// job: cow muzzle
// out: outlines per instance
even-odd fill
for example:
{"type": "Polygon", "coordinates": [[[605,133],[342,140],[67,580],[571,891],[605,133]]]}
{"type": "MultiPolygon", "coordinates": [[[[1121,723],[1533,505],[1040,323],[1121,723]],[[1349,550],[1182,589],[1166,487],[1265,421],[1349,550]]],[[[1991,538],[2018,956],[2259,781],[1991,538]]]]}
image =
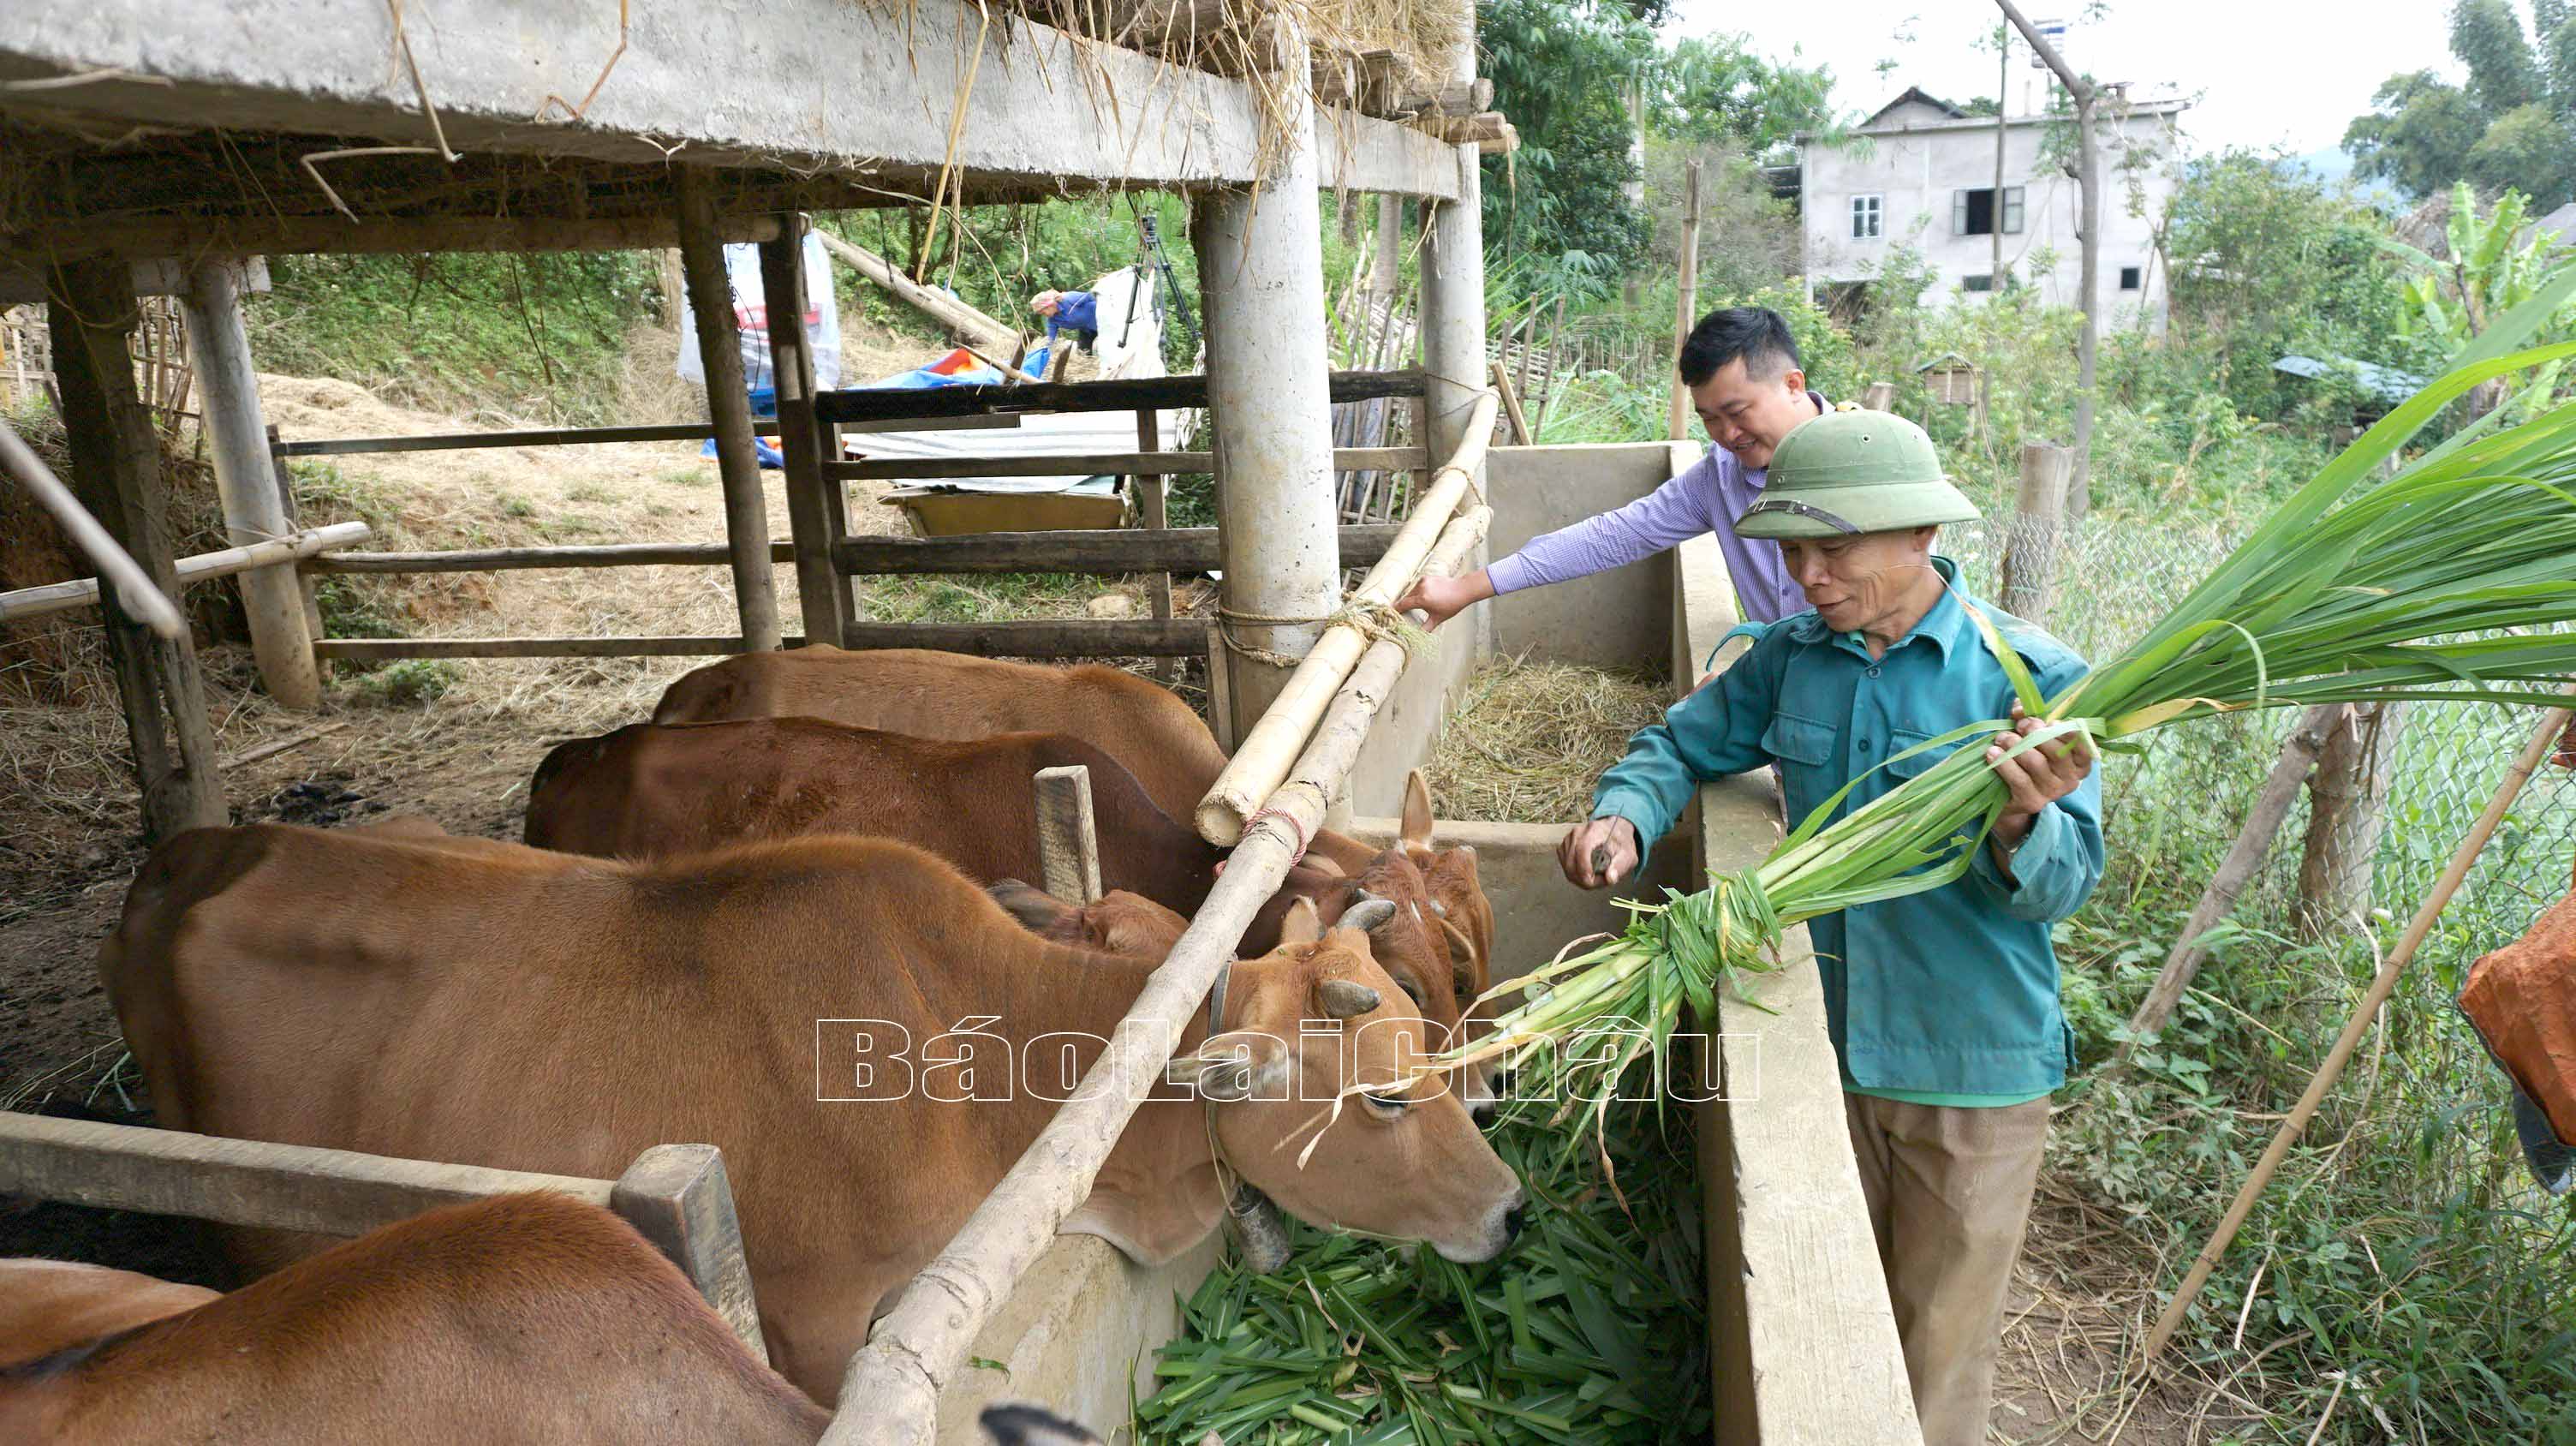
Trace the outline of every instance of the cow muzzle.
{"type": "Polygon", "coordinates": [[[1462,1264],[1477,1263],[1495,1258],[1508,1246],[1519,1231],[1523,1217],[1523,1190],[1516,1179],[1510,1189],[1487,1209],[1474,1235],[1467,1241],[1432,1240],[1433,1248],[1443,1257],[1462,1264]]]}

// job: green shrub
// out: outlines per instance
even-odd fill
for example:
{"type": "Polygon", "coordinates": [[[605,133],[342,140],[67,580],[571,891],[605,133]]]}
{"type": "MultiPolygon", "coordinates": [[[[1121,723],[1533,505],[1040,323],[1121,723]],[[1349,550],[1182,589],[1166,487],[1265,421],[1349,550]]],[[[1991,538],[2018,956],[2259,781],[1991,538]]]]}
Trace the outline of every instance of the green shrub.
{"type": "Polygon", "coordinates": [[[422,706],[437,699],[462,678],[462,668],[455,661],[439,659],[404,659],[390,662],[356,679],[352,690],[360,698],[388,706],[422,706]]]}

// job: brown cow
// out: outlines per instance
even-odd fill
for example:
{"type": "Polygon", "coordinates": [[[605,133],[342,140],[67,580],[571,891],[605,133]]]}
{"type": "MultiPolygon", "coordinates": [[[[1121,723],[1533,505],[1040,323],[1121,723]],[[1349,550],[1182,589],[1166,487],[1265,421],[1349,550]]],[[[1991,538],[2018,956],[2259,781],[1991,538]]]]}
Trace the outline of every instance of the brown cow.
{"type": "MultiPolygon", "coordinates": [[[[842,650],[825,644],[739,655],[698,668],[669,685],[652,718],[662,724],[800,715],[927,738],[961,740],[1022,731],[1056,732],[1083,740],[1119,761],[1166,815],[1187,825],[1226,761],[1205,721],[1169,691],[1131,672],[1103,665],[1049,666],[914,649],[842,650]]],[[[1472,847],[1437,851],[1431,845],[1431,804],[1419,774],[1409,778],[1403,808],[1403,840],[1455,931],[1451,951],[1479,991],[1491,980],[1493,915],[1480,886],[1472,847]]],[[[1327,828],[1309,844],[1313,853],[1355,877],[1376,861],[1379,850],[1327,828]]]]}
{"type": "MultiPolygon", "coordinates": [[[[1059,734],[1012,733],[965,741],[935,740],[797,716],[682,725],[639,724],[559,745],[541,762],[530,788],[524,838],[530,846],[605,857],[646,859],[700,852],[740,842],[813,833],[873,834],[927,849],[981,884],[1041,871],[1030,778],[1039,769],[1077,764],[1090,769],[1102,884],[1142,895],[1186,916],[1202,905],[1226,854],[1162,813],[1118,762],[1085,742],[1059,734]]],[[[1281,917],[1297,897],[1314,898],[1328,923],[1373,893],[1399,905],[1371,944],[1375,959],[1447,1038],[1483,982],[1456,964],[1423,879],[1397,850],[1377,857],[1358,890],[1336,874],[1300,868],[1255,918],[1239,943],[1247,956],[1276,948],[1281,917]]]]}
{"type": "Polygon", "coordinates": [[[440,1209],[341,1244],[226,1296],[124,1272],[43,1261],[0,1261],[0,1441],[61,1443],[202,1442],[716,1442],[811,1446],[829,1415],[752,1356],[670,1263],[613,1214],[563,1196],[518,1195],[440,1209]]]}
{"type": "MultiPolygon", "coordinates": [[[[1178,910],[1195,911],[1212,886],[1225,854],[1164,814],[1118,762],[1085,742],[1060,734],[1012,733],[971,740],[941,740],[842,725],[807,716],[677,725],[639,724],[557,745],[541,762],[531,782],[523,836],[529,846],[602,857],[650,859],[707,851],[736,843],[814,833],[868,834],[910,843],[944,858],[980,882],[1041,871],[1030,778],[1038,769],[1077,765],[1090,769],[1103,885],[1136,891],[1178,910]]],[[[1255,923],[1242,942],[1251,953],[1275,947],[1279,917],[1294,896],[1284,896],[1255,923]]],[[[1327,895],[1333,874],[1303,870],[1290,881],[1299,894],[1327,895]]]]}
{"type": "MultiPolygon", "coordinates": [[[[101,967],[126,1036],[167,1124],[204,1133],[560,1173],[610,1177],[650,1143],[701,1140],[725,1149],[772,1352],[789,1379],[826,1401],[870,1320],[953,1233],[1054,1113],[1059,1068],[1088,1066],[1155,966],[1037,939],[948,864],[888,840],[816,835],[649,865],[535,851],[261,825],[186,832],[156,850],[138,875],[101,967]],[[1011,1067],[1027,1057],[1043,1077],[1018,1090],[1011,1067]],[[988,1019],[980,1043],[940,1035],[988,1019]],[[941,1061],[955,1053],[977,1061],[981,1081],[941,1061]]],[[[1140,1108],[1068,1229],[1103,1236],[1140,1261],[1168,1261],[1219,1223],[1221,1162],[1302,1218],[1429,1242],[1454,1260],[1488,1259],[1510,1238],[1520,1187],[1451,1093],[1434,1086],[1321,1111],[1345,1083],[1396,1082],[1426,1041],[1422,1016],[1371,958],[1365,932],[1322,929],[1301,907],[1276,953],[1235,964],[1219,1042],[1193,1010],[1179,1063],[1205,1098],[1160,1089],[1140,1108]],[[1296,1149],[1322,1126],[1307,1167],[1296,1149]]]]}

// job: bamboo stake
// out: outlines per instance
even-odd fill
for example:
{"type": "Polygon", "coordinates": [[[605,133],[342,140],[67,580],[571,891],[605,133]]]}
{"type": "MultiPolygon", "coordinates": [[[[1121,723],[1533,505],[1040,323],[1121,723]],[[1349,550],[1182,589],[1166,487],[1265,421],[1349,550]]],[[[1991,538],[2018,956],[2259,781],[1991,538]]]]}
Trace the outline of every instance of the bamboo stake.
{"type": "MultiPolygon", "coordinates": [[[[1369,650],[1368,669],[1334,698],[1311,747],[1282,774],[1288,780],[1266,800],[1267,818],[1246,832],[1204,904],[1115,1030],[1111,1042],[1062,1107],[937,1258],[920,1271],[849,1363],[824,1446],[927,1446],[935,1440],[937,1398],[958,1373],[977,1335],[1052,1241],[1063,1219],[1089,1195],[1098,1172],[1160,1073],[1254,913],[1284,881],[1300,838],[1312,838],[1405,658],[1401,644],[1383,638],[1369,650]]],[[[1456,569],[1482,539],[1491,511],[1479,505],[1449,524],[1421,565],[1456,569]]]]}
{"type": "MultiPolygon", "coordinates": [[[[2576,720],[2576,710],[2562,707],[2548,713],[2515,760],[2484,811],[2457,847],[2447,867],[2384,962],[2315,1075],[2239,1191],[2231,1207],[2199,1253],[2185,1279],[2148,1337],[2138,1357],[2141,1369],[2149,1368],[2173,1335],[2262,1192],[2341,1073],[2365,1032],[2393,991],[2399,977],[2559,734],[2576,720]]],[[[2570,682],[2561,692],[2576,698],[2576,682],[2570,682]]]]}
{"type": "MultiPolygon", "coordinates": [[[[0,422],[0,467],[29,492],[69,539],[115,587],[119,602],[126,612],[163,638],[175,641],[184,636],[185,626],[172,601],[157,588],[143,570],[6,422],[0,422]]],[[[97,596],[93,582],[90,598],[97,596]]]]}
{"type": "Polygon", "coordinates": [[[1519,396],[1515,390],[1511,374],[1502,361],[1498,360],[1492,364],[1491,372],[1493,383],[1502,400],[1503,408],[1509,419],[1518,444],[1525,446],[1533,444],[1534,439],[1519,396]]]}
{"type": "Polygon", "coordinates": [[[2134,1047],[2134,1037],[2160,1031],[2208,953],[2199,940],[2226,917],[2271,846],[2329,734],[2343,722],[2349,704],[2329,703],[2308,708],[2290,735],[2242,827],[2185,924],[2157,978],[2127,1027],[2133,1039],[2120,1046],[2109,1068],[2120,1069],[2134,1047]]]}
{"type": "MultiPolygon", "coordinates": [[[[1329,625],[1241,744],[1195,812],[1196,826],[1204,839],[1221,846],[1234,844],[1243,835],[1244,823],[1281,784],[1300,749],[1365,650],[1368,640],[1361,626],[1347,618],[1329,625]]],[[[1423,573],[1428,555],[1484,462],[1500,397],[1489,388],[1475,394],[1460,444],[1449,462],[1438,470],[1392,546],[1349,598],[1347,608],[1385,608],[1423,573]]]]}
{"type": "MultiPolygon", "coordinates": [[[[372,534],[368,523],[348,522],[289,534],[261,542],[180,559],[173,565],[177,581],[183,584],[234,575],[258,568],[291,563],[329,549],[366,541],[372,534]]],[[[0,593],[0,620],[11,620],[96,605],[99,597],[98,579],[85,578],[0,593]]]]}

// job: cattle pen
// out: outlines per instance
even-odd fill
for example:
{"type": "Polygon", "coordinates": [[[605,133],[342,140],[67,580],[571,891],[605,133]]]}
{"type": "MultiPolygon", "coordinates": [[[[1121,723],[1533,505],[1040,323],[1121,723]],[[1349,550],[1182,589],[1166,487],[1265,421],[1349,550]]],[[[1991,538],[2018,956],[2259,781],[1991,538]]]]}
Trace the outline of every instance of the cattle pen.
{"type": "MultiPolygon", "coordinates": [[[[1484,611],[1421,654],[1388,612],[1410,583],[1648,491],[1692,459],[1668,445],[1492,448],[1478,165],[1481,124],[1315,65],[1313,42],[1285,13],[1262,21],[1260,71],[1221,75],[1011,17],[1005,63],[988,63],[977,11],[942,2],[888,14],[845,0],[807,0],[621,17],[607,71],[605,18],[472,0],[354,15],[307,0],[159,7],[123,0],[19,0],[0,16],[0,245],[0,280],[47,296],[73,467],[70,489],[12,449],[10,475],[46,494],[104,579],[0,595],[0,618],[94,605],[105,622],[149,837],[227,821],[199,659],[170,601],[187,580],[238,575],[262,685],[287,707],[314,707],[332,660],[728,654],[820,641],[1029,658],[1205,656],[1217,735],[1236,756],[1199,820],[1230,864],[1082,1087],[851,1359],[829,1441],[973,1441],[974,1406],[1001,1395],[1042,1397],[1102,1427],[1122,1417],[1136,1372],[1214,1256],[1212,1242],[1167,1267],[1136,1266],[1098,1239],[1059,1236],[1259,906],[1326,825],[1379,834],[1463,678],[1498,645],[1572,662],[1651,665],[1685,688],[1736,618],[1713,545],[1484,611]],[[321,442],[276,436],[263,419],[237,297],[253,257],[295,253],[590,250],[676,245],[692,278],[711,420],[661,426],[321,442]],[[1204,376],[902,393],[819,389],[795,327],[781,328],[775,426],[750,417],[720,247],[755,242],[772,308],[800,311],[807,212],[1034,200],[1071,185],[1180,190],[1192,198],[1209,344],[1204,376]],[[360,551],[364,529],[298,527],[279,476],[286,458],[377,450],[575,444],[711,436],[725,499],[723,541],[397,553],[360,551]],[[317,576],[631,566],[728,568],[740,628],[722,636],[326,637],[310,595],[317,576]],[[1330,372],[1316,209],[1261,201],[1330,187],[1423,202],[1423,312],[1417,365],[1384,372],[1330,372]],[[1138,477],[1145,526],[1118,531],[893,540],[851,535],[848,482],[1076,470],[1138,477]],[[854,576],[1028,570],[1145,575],[1221,568],[1217,617],[876,624],[855,613],[854,576]],[[127,358],[137,292],[175,292],[186,309],[230,550],[174,558],[163,485],[127,358]],[[844,460],[843,439],[878,429],[1000,430],[1041,412],[1135,413],[1136,452],[936,464],[844,460]],[[1335,449],[1330,407],[1386,397],[1420,406],[1419,446],[1335,449]],[[1331,478],[1352,468],[1412,474],[1403,522],[1344,523],[1331,478]],[[1216,527],[1168,527],[1157,478],[1201,471],[1218,477],[1216,527]],[[771,537],[753,449],[765,430],[783,454],[789,536],[771,537]],[[764,81],[710,100],[702,71],[716,52],[756,57],[764,81]],[[1205,408],[1206,450],[1161,447],[1155,414],[1205,408]],[[772,572],[792,563],[798,633],[789,632],[772,572]],[[892,94],[833,105],[856,75],[892,94]]],[[[1854,1165],[1836,1150],[1843,1110],[1813,971],[1785,970],[1719,1007],[1724,1098],[1698,1107],[1718,1441],[1891,1444],[1920,1439],[1854,1165]]],[[[341,1234],[537,1176],[11,1119],[0,1132],[0,1190],[341,1234]]],[[[543,1185],[620,1208],[757,1347],[760,1334],[715,1152],[678,1142],[615,1181],[552,1178],[543,1185]]],[[[1552,880],[1552,828],[1470,824],[1452,832],[1477,847],[1514,974],[1617,912],[1552,880]]],[[[1701,790],[1690,861],[1671,849],[1638,891],[1756,858],[1778,834],[1768,787],[1739,780],[1701,790]]],[[[1452,86],[1475,81],[1471,42],[1447,58],[1452,86]]]]}

